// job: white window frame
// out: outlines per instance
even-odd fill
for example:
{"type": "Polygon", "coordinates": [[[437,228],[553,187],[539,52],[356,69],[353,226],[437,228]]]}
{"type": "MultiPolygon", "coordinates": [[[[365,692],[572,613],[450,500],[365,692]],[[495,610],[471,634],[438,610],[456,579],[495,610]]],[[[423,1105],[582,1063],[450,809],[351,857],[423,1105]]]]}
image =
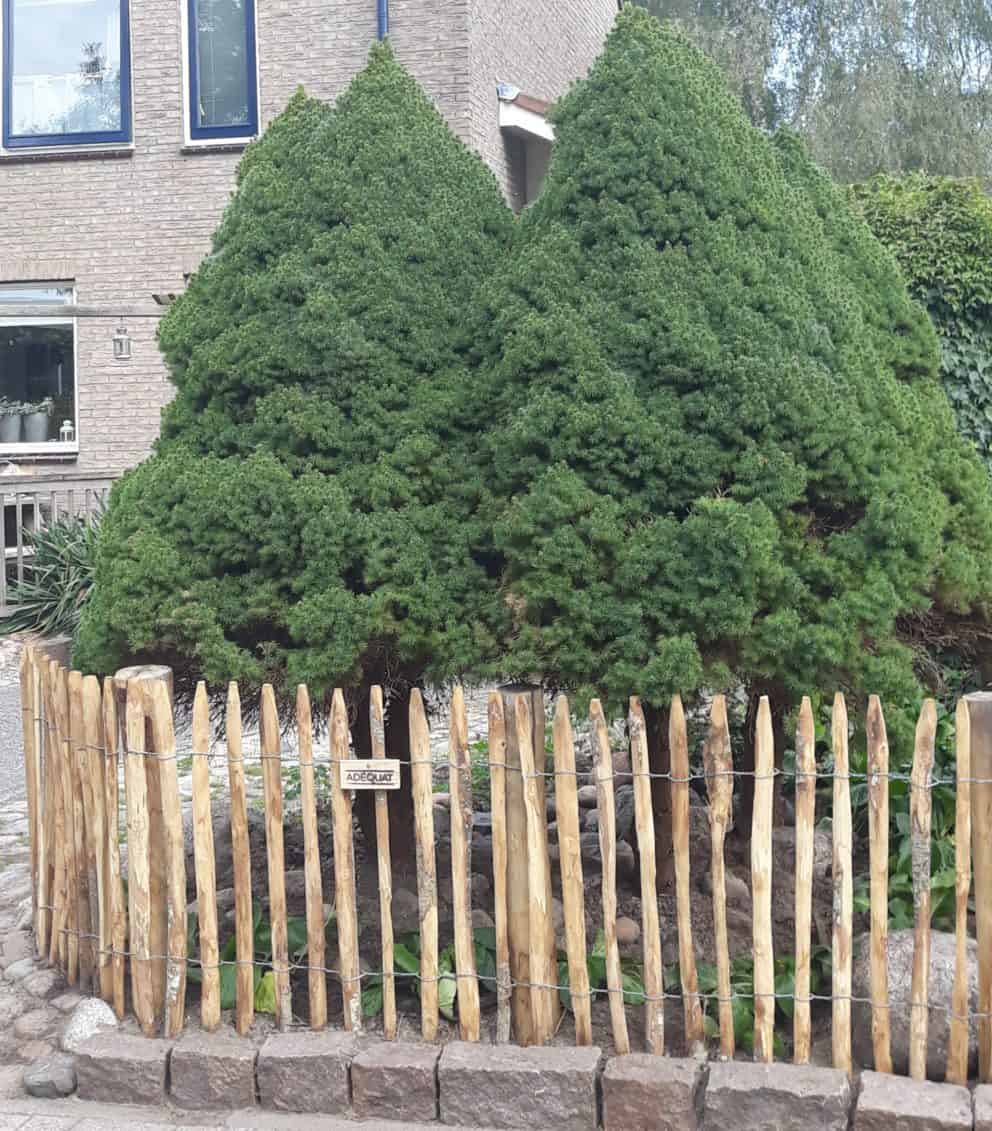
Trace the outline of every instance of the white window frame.
{"type": "MultiPolygon", "coordinates": [[[[15,456],[53,456],[78,454],[80,435],[79,406],[79,366],[78,319],[74,317],[60,317],[54,314],[62,304],[53,304],[53,315],[23,318],[0,316],[0,330],[7,327],[42,326],[71,326],[73,333],[73,423],[76,437],[72,442],[50,441],[39,443],[24,442],[0,444],[0,457],[15,456]]],[[[70,301],[64,305],[76,305],[76,291],[72,286],[70,301]]],[[[25,283],[24,287],[63,284],[45,283],[25,283]]]]}
{"type": "Polygon", "coordinates": [[[193,150],[242,149],[262,133],[262,93],[261,84],[258,0],[253,3],[252,10],[254,25],[255,61],[256,123],[254,132],[228,138],[195,138],[191,136],[191,107],[190,103],[192,64],[190,56],[189,0],[178,0],[180,11],[180,52],[182,64],[182,118],[183,122],[182,143],[183,149],[193,150]]]}

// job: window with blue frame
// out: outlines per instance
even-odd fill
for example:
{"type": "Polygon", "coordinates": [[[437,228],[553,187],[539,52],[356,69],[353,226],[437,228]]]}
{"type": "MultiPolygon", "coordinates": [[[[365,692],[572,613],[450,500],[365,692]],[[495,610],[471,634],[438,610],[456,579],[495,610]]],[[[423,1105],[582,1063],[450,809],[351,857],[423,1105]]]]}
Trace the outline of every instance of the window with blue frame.
{"type": "Polygon", "coordinates": [[[254,0],[188,0],[190,103],[190,138],[197,139],[251,137],[258,129],[254,0]]]}
{"type": "Polygon", "coordinates": [[[131,138],[129,0],[3,0],[3,145],[10,148],[130,142],[131,138]]]}

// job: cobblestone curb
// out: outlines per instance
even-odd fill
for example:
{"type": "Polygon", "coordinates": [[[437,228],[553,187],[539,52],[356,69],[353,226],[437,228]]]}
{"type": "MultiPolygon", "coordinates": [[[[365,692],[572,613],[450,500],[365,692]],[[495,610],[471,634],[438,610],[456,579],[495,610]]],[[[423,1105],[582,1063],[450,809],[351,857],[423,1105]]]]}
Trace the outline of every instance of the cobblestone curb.
{"type": "Polygon", "coordinates": [[[615,1057],[608,1062],[602,1075],[603,1126],[608,1131],[695,1131],[701,1124],[704,1081],[706,1074],[704,1066],[698,1060],[661,1057],[645,1054],[632,1054],[622,1057],[615,1057]]]}
{"type": "Polygon", "coordinates": [[[971,1131],[974,1121],[971,1096],[966,1088],[953,1085],[911,1080],[905,1077],[866,1071],[861,1076],[861,1086],[853,1126],[856,1131],[971,1131]]]}
{"type": "Polygon", "coordinates": [[[188,1109],[250,1108],[256,1104],[256,1049],[250,1040],[226,1033],[191,1033],[180,1040],[172,1050],[170,1061],[170,1094],[173,1104],[188,1109]]]}
{"type": "Polygon", "coordinates": [[[974,1131],[992,1131],[992,1085],[980,1085],[975,1088],[973,1095],[974,1131]]]}
{"type": "Polygon", "coordinates": [[[853,1094],[851,1082],[844,1072],[829,1068],[729,1061],[711,1065],[704,1100],[705,1112],[702,1127],[708,1131],[729,1128],[740,1131],[848,1131],[853,1094]]]}
{"type": "Polygon", "coordinates": [[[147,1104],[169,1101],[179,1109],[246,1109],[255,1105],[256,1086],[266,1109],[394,1121],[397,1128],[438,1120],[447,1125],[498,1128],[554,1127],[558,1131],[638,1131],[642,1128],[672,1131],[731,1127],[735,1131],[932,1131],[992,1131],[992,1086],[965,1088],[867,1072],[856,1081],[833,1069],[740,1061],[705,1063],[694,1060],[632,1054],[603,1063],[598,1048],[524,1048],[455,1042],[444,1047],[376,1041],[347,1033],[301,1031],[270,1036],[256,1056],[252,1043],[229,1033],[192,1033],[176,1043],[120,1032],[102,1032],[85,1042],[74,1060],[80,1098],[104,1103],[147,1104]]]}
{"type": "Polygon", "coordinates": [[[329,1031],[301,1031],[270,1036],[259,1052],[257,1063],[257,1083],[262,1106],[272,1109],[305,1113],[346,1114],[350,1107],[350,1064],[361,1048],[357,1038],[350,1033],[329,1031]]]}
{"type": "Polygon", "coordinates": [[[76,1054],[77,1087],[80,1098],[123,1104],[156,1104],[164,1101],[171,1042],[113,1032],[104,1032],[96,1035],[84,1043],[76,1054]]]}
{"type": "Polygon", "coordinates": [[[351,1087],[353,1114],[362,1119],[375,1118],[427,1123],[438,1118],[437,1064],[441,1052],[437,1047],[403,1042],[384,1042],[373,1046],[357,1055],[351,1064],[351,1087]]]}
{"type": "Polygon", "coordinates": [[[458,1042],[448,1044],[441,1054],[438,1071],[440,1114],[442,1123],[454,1125],[479,1125],[500,1128],[554,1127],[557,1131],[590,1131],[598,1126],[598,1079],[601,1051],[597,1048],[521,1048],[511,1045],[490,1046],[458,1042]]]}

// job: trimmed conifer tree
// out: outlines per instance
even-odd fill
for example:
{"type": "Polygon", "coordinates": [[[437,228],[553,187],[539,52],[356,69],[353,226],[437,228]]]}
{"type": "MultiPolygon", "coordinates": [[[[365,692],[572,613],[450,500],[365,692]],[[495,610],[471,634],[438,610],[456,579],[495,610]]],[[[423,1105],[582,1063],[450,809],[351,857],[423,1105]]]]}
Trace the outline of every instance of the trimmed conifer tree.
{"type": "MultiPolygon", "coordinates": [[[[426,96],[382,44],[333,109],[299,94],[242,159],[236,189],[208,256],[160,326],[160,344],[176,388],[154,455],[116,486],[102,527],[94,591],[79,633],[75,663],[102,673],[133,657],[153,655],[186,676],[221,684],[236,678],[250,687],[272,680],[287,697],[297,683],[307,682],[317,706],[335,685],[349,688],[357,710],[356,741],[367,743],[368,686],[383,683],[402,705],[410,686],[424,679],[440,680],[478,664],[495,650],[500,616],[491,581],[469,552],[468,496],[437,490],[446,480],[446,449],[436,409],[441,376],[468,348],[465,306],[504,252],[514,221],[492,173],[454,136],[426,96]]],[[[391,750],[406,749],[406,716],[402,709],[388,725],[391,750]]]]}
{"type": "Polygon", "coordinates": [[[777,145],[750,125],[715,68],[679,35],[636,7],[622,11],[602,57],[555,110],[556,146],[542,197],[523,217],[508,264],[483,292],[480,331],[489,333],[491,363],[467,389],[462,413],[487,431],[477,449],[489,477],[487,507],[498,513],[490,546],[514,620],[507,666],[618,704],[635,691],[654,708],[656,766],[665,769],[663,708],[671,695],[740,682],[772,697],[778,719],[810,689],[874,691],[904,703],[918,693],[912,650],[900,636],[900,617],[939,603],[971,611],[992,595],[992,504],[980,465],[959,439],[938,383],[935,337],[888,257],[794,143],[777,145]]]}

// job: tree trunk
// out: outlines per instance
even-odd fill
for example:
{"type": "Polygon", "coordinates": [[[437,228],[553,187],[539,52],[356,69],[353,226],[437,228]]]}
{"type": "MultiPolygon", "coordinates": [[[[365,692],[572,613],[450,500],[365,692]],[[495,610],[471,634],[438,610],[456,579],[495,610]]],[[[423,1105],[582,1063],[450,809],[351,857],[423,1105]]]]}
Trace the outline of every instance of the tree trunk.
{"type": "MultiPolygon", "coordinates": [[[[790,705],[785,692],[781,685],[769,684],[754,685],[749,695],[745,724],[743,752],[739,768],[742,772],[737,819],[735,825],[735,833],[744,841],[750,841],[754,799],[755,737],[757,713],[760,700],[763,695],[768,695],[771,709],[776,771],[782,771],[786,740],[785,729],[785,717],[790,705]]],[[[776,829],[784,824],[783,779],[779,774],[774,782],[773,807],[773,825],[776,829]]]]}
{"type": "MultiPolygon", "coordinates": [[[[674,880],[674,854],[672,824],[671,783],[669,777],[651,777],[652,806],[654,819],[657,874],[658,891],[670,888],[674,880]]],[[[670,774],[669,722],[670,712],[669,707],[659,708],[643,704],[649,759],[649,767],[652,774],[670,774]]]]}
{"type": "MultiPolygon", "coordinates": [[[[409,720],[410,688],[391,691],[386,709],[385,738],[387,757],[401,759],[401,789],[390,791],[388,797],[390,852],[393,872],[398,875],[414,875],[416,871],[416,854],[411,770],[409,764],[410,755],[409,720]]],[[[356,758],[371,758],[370,707],[368,694],[363,690],[356,704],[356,717],[352,732],[356,758]]],[[[366,844],[373,847],[376,843],[376,827],[374,805],[374,791],[365,790],[356,792],[354,808],[366,844]]]]}

